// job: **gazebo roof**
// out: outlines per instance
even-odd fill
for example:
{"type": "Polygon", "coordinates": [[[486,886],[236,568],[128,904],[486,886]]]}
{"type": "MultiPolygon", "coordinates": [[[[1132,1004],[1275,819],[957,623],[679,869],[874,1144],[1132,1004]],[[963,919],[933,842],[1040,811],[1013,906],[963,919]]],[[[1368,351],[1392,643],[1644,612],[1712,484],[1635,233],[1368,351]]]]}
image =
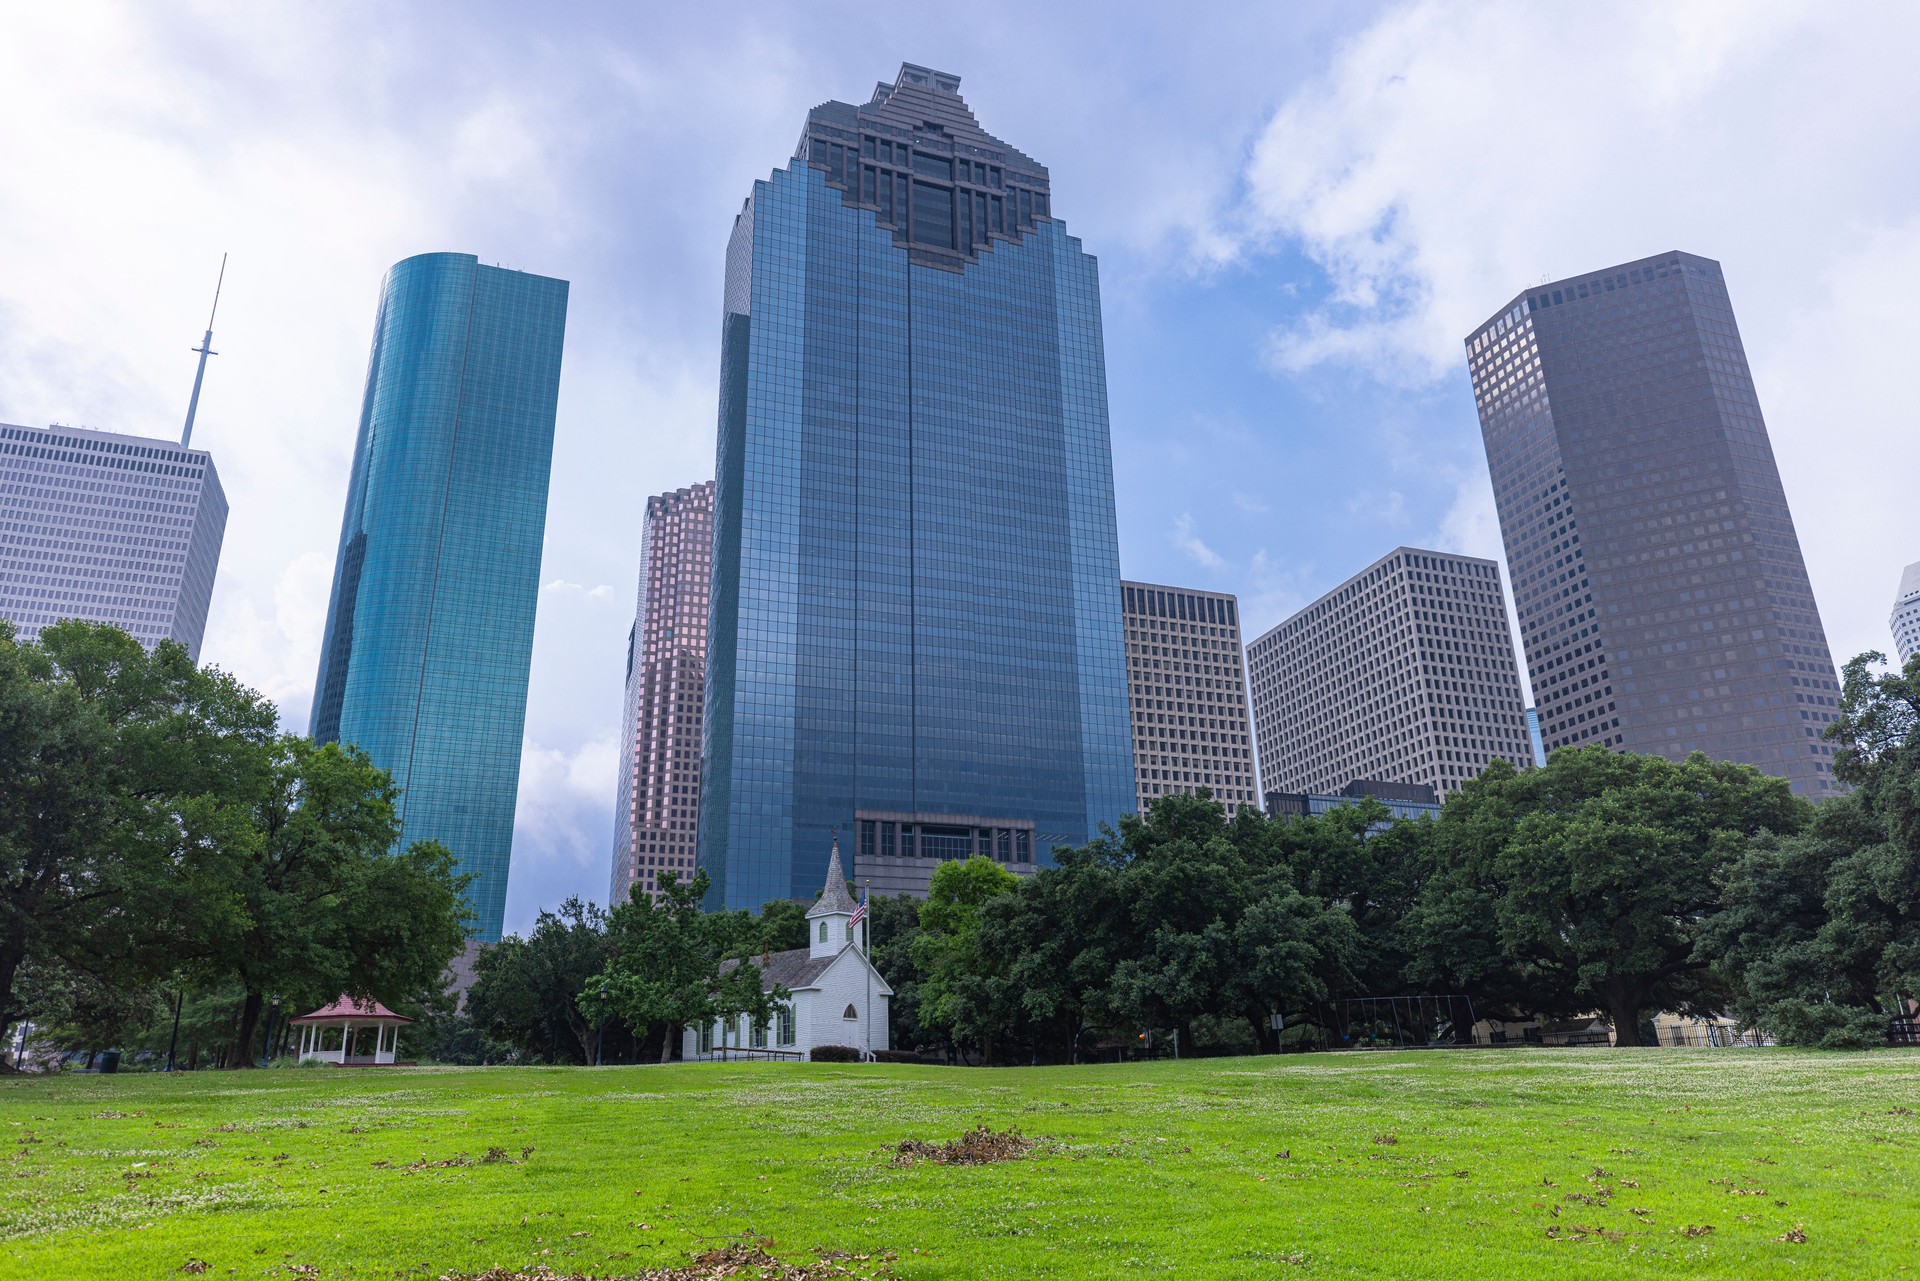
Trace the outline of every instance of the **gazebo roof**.
{"type": "Polygon", "coordinates": [[[289,1023],[300,1024],[334,1021],[369,1022],[405,1024],[414,1021],[388,1009],[377,1001],[369,999],[356,999],[344,994],[334,1002],[316,1011],[289,1019],[289,1023]]]}

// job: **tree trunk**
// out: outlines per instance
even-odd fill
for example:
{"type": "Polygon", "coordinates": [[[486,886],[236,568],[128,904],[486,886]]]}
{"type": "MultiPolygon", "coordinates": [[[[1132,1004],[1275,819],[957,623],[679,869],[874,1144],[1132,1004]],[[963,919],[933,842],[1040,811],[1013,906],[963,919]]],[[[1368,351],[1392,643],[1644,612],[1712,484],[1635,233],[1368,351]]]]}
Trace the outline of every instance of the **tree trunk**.
{"type": "Polygon", "coordinates": [[[15,980],[26,954],[26,915],[16,910],[10,913],[4,936],[0,941],[0,1047],[9,1044],[8,1034],[19,1013],[14,996],[15,980]]]}
{"type": "Polygon", "coordinates": [[[1270,1024],[1271,1015],[1264,1011],[1253,1011],[1246,1015],[1255,1037],[1260,1055],[1279,1054],[1278,1033],[1273,1030],[1270,1024]]]}
{"type": "Polygon", "coordinates": [[[249,991],[241,1011],[240,1019],[233,1046],[232,1062],[235,1067],[254,1067],[253,1045],[259,1030],[259,1021],[265,998],[262,993],[249,991]]]}
{"type": "Polygon", "coordinates": [[[1640,1047],[1644,1044],[1641,1038],[1638,1014],[1641,1006],[1639,989],[1623,984],[1613,984],[1608,987],[1608,1012],[1614,1028],[1616,1048],[1640,1047]]]}
{"type": "Polygon", "coordinates": [[[672,1048],[679,1038],[681,1030],[679,1024],[668,1023],[663,1041],[660,1062],[663,1066],[671,1061],[672,1048]]]}

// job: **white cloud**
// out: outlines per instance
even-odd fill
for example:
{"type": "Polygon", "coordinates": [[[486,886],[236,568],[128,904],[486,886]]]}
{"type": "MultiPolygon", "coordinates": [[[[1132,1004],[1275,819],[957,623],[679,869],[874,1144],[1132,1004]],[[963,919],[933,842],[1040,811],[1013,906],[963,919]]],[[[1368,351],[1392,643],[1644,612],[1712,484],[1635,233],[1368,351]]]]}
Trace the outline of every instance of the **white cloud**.
{"type": "Polygon", "coordinates": [[[614,590],[610,585],[600,584],[590,588],[580,583],[560,579],[556,579],[544,584],[541,589],[543,593],[572,596],[584,599],[599,601],[611,600],[614,596],[614,590]]]}
{"type": "MultiPolygon", "coordinates": [[[[1920,473],[1920,436],[1910,426],[1911,300],[1920,296],[1920,165],[1920,81],[1909,64],[1920,39],[1920,7],[1877,4],[1864,11],[1782,0],[1767,4],[1700,3],[1666,7],[1404,4],[1343,45],[1326,71],[1286,100],[1253,149],[1246,226],[1254,244],[1291,245],[1324,269],[1326,293],[1304,317],[1273,334],[1270,356],[1285,371],[1346,364],[1385,382],[1417,387],[1460,375],[1462,335],[1531,284],[1678,247],[1722,260],[1829,635],[1840,654],[1885,644],[1885,615],[1902,561],[1920,554],[1910,520],[1912,476],[1920,473]]],[[[1441,535],[1462,548],[1487,543],[1489,513],[1477,478],[1443,520],[1441,535]]]]}
{"type": "Polygon", "coordinates": [[[612,818],[619,753],[616,735],[594,737],[573,750],[549,747],[527,738],[523,748],[506,914],[507,930],[525,932],[541,907],[550,907],[585,886],[587,896],[604,903],[611,866],[612,818]]]}
{"type": "Polygon", "coordinates": [[[1320,578],[1317,568],[1309,564],[1283,565],[1263,547],[1253,554],[1245,575],[1246,588],[1240,593],[1240,612],[1243,620],[1242,637],[1249,643],[1291,615],[1318,595],[1320,578]]]}
{"type": "Polygon", "coordinates": [[[300,554],[283,570],[273,590],[271,613],[263,612],[256,596],[224,591],[217,584],[209,619],[208,637],[219,637],[218,665],[237,674],[279,705],[283,730],[305,734],[331,584],[332,557],[316,552],[300,554]]]}
{"type": "Polygon", "coordinates": [[[1211,569],[1220,569],[1225,567],[1225,560],[1195,533],[1193,517],[1184,513],[1175,519],[1170,539],[1174,545],[1199,564],[1211,569]]]}

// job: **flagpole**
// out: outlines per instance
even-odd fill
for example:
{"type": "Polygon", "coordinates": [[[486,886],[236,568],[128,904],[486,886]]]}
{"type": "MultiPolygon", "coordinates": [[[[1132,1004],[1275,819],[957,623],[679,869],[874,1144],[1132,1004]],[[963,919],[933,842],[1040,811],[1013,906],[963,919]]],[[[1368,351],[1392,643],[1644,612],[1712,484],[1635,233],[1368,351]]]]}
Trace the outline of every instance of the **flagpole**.
{"type": "Polygon", "coordinates": [[[869,946],[870,918],[869,902],[870,894],[870,877],[863,882],[861,930],[861,942],[863,958],[866,962],[866,1005],[865,1034],[869,1059],[873,1057],[871,1016],[872,982],[873,965],[869,946]]]}

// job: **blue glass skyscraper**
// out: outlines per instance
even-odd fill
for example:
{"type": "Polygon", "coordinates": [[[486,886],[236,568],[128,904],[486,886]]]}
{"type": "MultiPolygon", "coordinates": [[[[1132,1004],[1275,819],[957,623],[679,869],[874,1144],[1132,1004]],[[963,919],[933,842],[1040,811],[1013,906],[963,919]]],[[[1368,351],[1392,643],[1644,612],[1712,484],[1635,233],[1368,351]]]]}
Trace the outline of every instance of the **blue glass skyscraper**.
{"type": "Polygon", "coordinates": [[[312,737],[356,743],[402,787],[403,843],[432,838],[449,847],[470,874],[477,939],[500,938],[510,857],[568,291],[566,281],[481,265],[473,255],[429,254],[406,259],[389,270],[380,300],[312,713],[312,737]]]}
{"type": "Polygon", "coordinates": [[[810,112],[794,161],[757,184],[736,222],[727,258],[700,861],[714,879],[713,903],[737,908],[816,892],[837,829],[858,878],[862,861],[986,854],[1013,862],[1087,839],[1135,804],[1097,266],[1052,214],[1047,169],[981,130],[958,93],[958,78],[909,65],[862,106],[829,101],[810,112]]]}

